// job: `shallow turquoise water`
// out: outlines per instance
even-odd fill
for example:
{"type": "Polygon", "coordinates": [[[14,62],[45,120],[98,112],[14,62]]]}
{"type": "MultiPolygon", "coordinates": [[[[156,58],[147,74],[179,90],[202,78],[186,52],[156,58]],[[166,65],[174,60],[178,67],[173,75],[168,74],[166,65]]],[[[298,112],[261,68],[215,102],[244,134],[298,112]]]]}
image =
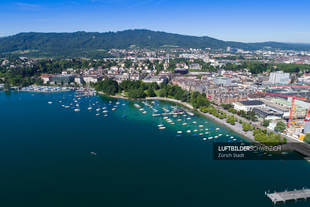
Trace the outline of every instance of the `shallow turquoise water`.
{"type": "MultiPolygon", "coordinates": [[[[217,141],[227,141],[231,135],[239,141],[243,141],[238,135],[207,119],[195,116],[188,120],[183,116],[181,122],[170,116],[176,125],[171,125],[161,118],[151,116],[151,109],[145,106],[147,113],[143,114],[131,102],[119,100],[120,104],[116,105],[116,100],[102,99],[95,97],[77,99],[81,112],[74,112],[72,108],[67,109],[61,106],[74,103],[72,93],[36,93],[12,93],[8,96],[0,92],[0,161],[1,165],[0,178],[0,204],[5,207],[36,206],[147,206],[253,206],[272,206],[271,201],[263,195],[266,190],[281,190],[299,188],[306,186],[310,187],[310,164],[304,161],[216,161],[212,159],[212,140],[203,140],[201,138],[223,134],[217,141]],[[164,124],[167,128],[163,130],[158,129],[158,124],[164,124]],[[106,108],[108,116],[104,118],[102,106],[106,108]],[[94,109],[101,107],[99,117],[94,109]],[[179,129],[183,132],[181,136],[176,136],[179,129]],[[210,131],[208,135],[198,135],[210,131]],[[118,107],[115,111],[111,110],[114,106],[118,107]],[[96,152],[96,157],[89,152],[96,152]],[[194,120],[198,124],[190,124],[194,120]],[[197,136],[193,136],[195,128],[197,136]],[[187,121],[187,126],[181,125],[187,121]],[[54,104],[47,104],[50,100],[54,104]],[[192,133],[185,133],[189,129],[192,133]],[[93,109],[87,110],[90,105],[93,109]],[[220,130],[216,131],[217,126],[220,130]]],[[[309,202],[301,201],[296,203],[291,202],[281,206],[309,206],[309,202]]],[[[159,109],[163,107],[170,108],[171,104],[156,101],[155,107],[159,109]]]]}

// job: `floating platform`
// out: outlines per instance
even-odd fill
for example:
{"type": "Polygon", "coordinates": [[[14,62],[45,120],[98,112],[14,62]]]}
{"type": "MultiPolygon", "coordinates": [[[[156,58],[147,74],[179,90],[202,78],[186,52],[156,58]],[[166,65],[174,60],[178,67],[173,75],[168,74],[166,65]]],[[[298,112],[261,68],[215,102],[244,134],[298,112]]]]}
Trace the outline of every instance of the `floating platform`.
{"type": "Polygon", "coordinates": [[[267,197],[271,199],[271,201],[275,204],[279,202],[284,202],[294,200],[302,199],[306,200],[306,199],[310,198],[310,189],[305,189],[305,188],[300,190],[286,191],[282,192],[266,193],[267,197]]]}

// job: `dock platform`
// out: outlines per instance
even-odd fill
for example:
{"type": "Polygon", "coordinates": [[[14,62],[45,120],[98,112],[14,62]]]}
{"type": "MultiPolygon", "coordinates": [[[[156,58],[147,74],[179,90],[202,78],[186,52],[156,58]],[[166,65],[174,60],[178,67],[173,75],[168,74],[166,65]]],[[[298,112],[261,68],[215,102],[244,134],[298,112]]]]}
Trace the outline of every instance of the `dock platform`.
{"type": "Polygon", "coordinates": [[[282,192],[266,193],[267,197],[271,199],[271,201],[275,204],[279,202],[284,202],[292,200],[305,199],[305,200],[309,198],[310,198],[310,189],[303,189],[299,190],[287,191],[282,192]]]}

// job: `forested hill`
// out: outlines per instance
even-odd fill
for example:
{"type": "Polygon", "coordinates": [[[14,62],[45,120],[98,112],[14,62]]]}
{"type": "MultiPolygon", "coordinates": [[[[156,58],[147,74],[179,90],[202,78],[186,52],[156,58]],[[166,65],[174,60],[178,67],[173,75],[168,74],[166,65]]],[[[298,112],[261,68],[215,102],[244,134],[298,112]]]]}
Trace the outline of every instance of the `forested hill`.
{"type": "Polygon", "coordinates": [[[0,54],[13,54],[33,56],[94,56],[99,55],[104,56],[107,49],[116,48],[124,49],[136,47],[141,48],[179,47],[186,48],[225,48],[228,46],[246,49],[259,49],[268,46],[268,47],[284,49],[310,50],[310,45],[298,44],[292,44],[272,42],[256,43],[229,42],[207,37],[201,37],[182,35],[162,32],[158,32],[147,30],[126,30],[119,32],[107,32],[103,33],[85,32],[63,33],[21,33],[16,35],[0,38],[0,54]]]}

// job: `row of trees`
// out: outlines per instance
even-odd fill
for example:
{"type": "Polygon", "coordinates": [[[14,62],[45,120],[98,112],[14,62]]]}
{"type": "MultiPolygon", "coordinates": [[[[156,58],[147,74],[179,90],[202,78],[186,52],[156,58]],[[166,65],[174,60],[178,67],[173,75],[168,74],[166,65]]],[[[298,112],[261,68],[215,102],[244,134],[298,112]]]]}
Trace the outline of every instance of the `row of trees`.
{"type": "Polygon", "coordinates": [[[199,92],[189,92],[183,89],[178,86],[162,83],[160,86],[156,83],[144,83],[141,81],[135,81],[125,80],[119,84],[113,80],[105,79],[105,80],[97,82],[94,86],[96,90],[101,91],[108,95],[114,95],[118,93],[122,93],[130,98],[136,99],[138,98],[153,97],[157,96],[177,99],[183,102],[187,102],[193,105],[194,108],[207,107],[211,104],[204,94],[200,94],[199,92]]]}
{"type": "Polygon", "coordinates": [[[282,71],[290,73],[309,72],[310,70],[310,65],[302,64],[280,64],[264,63],[260,62],[246,61],[248,62],[244,62],[241,64],[233,64],[229,63],[224,66],[224,69],[237,71],[246,68],[253,74],[259,74],[265,72],[282,71]]]}

